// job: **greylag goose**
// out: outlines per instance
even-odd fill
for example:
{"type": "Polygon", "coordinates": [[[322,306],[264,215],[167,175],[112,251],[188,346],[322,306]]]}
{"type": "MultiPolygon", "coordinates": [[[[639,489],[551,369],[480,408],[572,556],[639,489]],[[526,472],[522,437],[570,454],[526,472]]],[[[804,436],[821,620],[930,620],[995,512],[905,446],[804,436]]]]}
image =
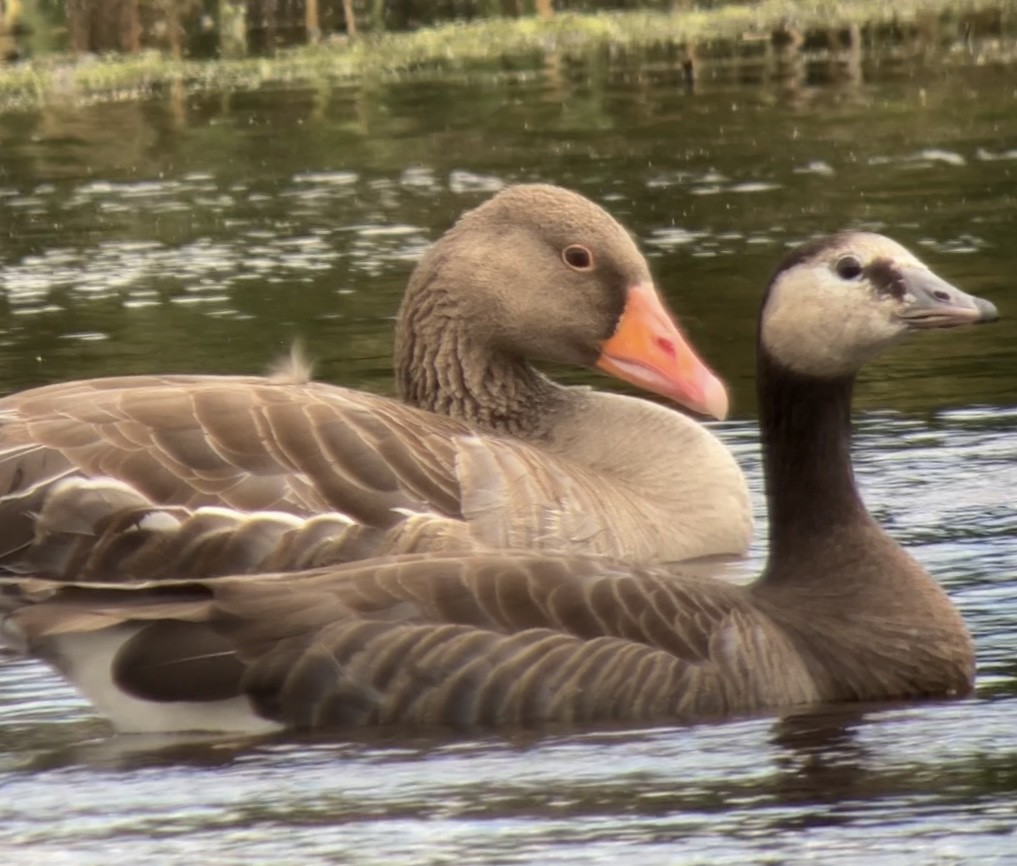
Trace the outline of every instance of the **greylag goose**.
{"type": "MultiPolygon", "coordinates": [[[[728,409],[724,386],[695,355],[659,299],[645,260],[624,228],[597,205],[571,191],[540,184],[509,187],[464,216],[423,256],[410,281],[397,325],[397,379],[404,402],[294,377],[140,376],[68,382],[15,394],[0,400],[0,563],[34,536],[35,516],[68,481],[111,483],[133,503],[186,508],[215,523],[227,508],[234,520],[328,515],[331,527],[350,521],[384,532],[422,511],[450,518],[443,545],[570,549],[601,553],[640,562],[743,555],[752,531],[746,482],[730,453],[705,427],[680,413],[638,398],[558,385],[531,367],[530,360],[594,366],[704,413],[722,418],[728,409]],[[654,530],[663,521],[674,528],[665,537],[654,530]]],[[[357,545],[332,550],[342,560],[370,549],[363,533],[357,545]]],[[[423,549],[425,535],[403,533],[405,549],[423,549]]]]}
{"type": "Polygon", "coordinates": [[[758,344],[758,384],[770,531],[769,561],[755,583],[743,586],[681,572],[680,567],[638,566],[600,557],[500,551],[462,554],[409,554],[302,572],[271,575],[84,585],[31,576],[0,579],[0,633],[9,645],[48,662],[79,688],[121,731],[209,730],[260,733],[282,729],[386,725],[474,727],[605,721],[696,720],[812,703],[965,695],[974,683],[974,653],[966,626],[945,592],[867,513],[854,483],[850,454],[852,387],[858,367],[911,331],[994,320],[995,307],[944,282],[898,244],[877,234],[845,233],[807,243],[787,256],[770,283],[762,310],[758,344]]]}

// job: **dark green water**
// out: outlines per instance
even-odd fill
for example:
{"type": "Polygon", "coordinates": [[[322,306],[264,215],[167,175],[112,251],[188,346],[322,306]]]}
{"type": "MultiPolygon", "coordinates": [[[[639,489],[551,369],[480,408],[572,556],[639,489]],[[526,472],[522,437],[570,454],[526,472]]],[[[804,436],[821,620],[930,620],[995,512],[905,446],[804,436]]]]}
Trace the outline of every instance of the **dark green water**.
{"type": "MultiPolygon", "coordinates": [[[[229,94],[171,94],[157,103],[128,102],[0,115],[0,378],[11,387],[120,370],[260,370],[300,335],[326,378],[381,390],[389,388],[390,320],[417,254],[461,213],[507,181],[543,179],[571,186],[603,203],[635,231],[689,333],[737,392],[736,412],[751,413],[752,339],[758,294],[787,243],[848,225],[878,229],[923,252],[932,266],[969,291],[984,293],[1004,308],[1017,279],[1017,91],[1013,66],[873,65],[874,83],[846,80],[827,85],[739,84],[726,66],[689,93],[672,63],[610,67],[567,65],[523,73],[331,88],[229,94]]],[[[926,410],[947,404],[1012,403],[1017,396],[1017,315],[997,327],[940,341],[941,362],[929,366],[922,350],[901,353],[874,370],[864,405],[926,410]]]]}
{"type": "MultiPolygon", "coordinates": [[[[15,863],[622,863],[1008,863],[1017,844],[1017,386],[1017,66],[993,58],[952,53],[800,64],[796,70],[750,61],[706,64],[695,90],[685,89],[679,68],[663,59],[596,64],[554,60],[533,69],[233,94],[172,92],[151,103],[121,102],[0,114],[0,384],[5,390],[76,377],[140,371],[261,371],[300,335],[328,381],[388,392],[392,317],[416,256],[460,213],[508,181],[544,179],[573,187],[601,202],[633,229],[693,341],[736,390],[736,420],[717,427],[747,468],[758,504],[760,485],[752,390],[752,340],[759,293],[786,244],[847,225],[881,230],[917,250],[944,277],[995,302],[1005,317],[997,326],[918,337],[867,371],[859,391],[858,476],[874,513],[947,585],[974,633],[980,661],[979,695],[971,700],[709,726],[459,742],[284,743],[153,752],[139,740],[104,740],[106,728],[36,664],[0,660],[0,849],[15,863]]],[[[577,371],[561,371],[567,380],[609,383],[577,371]]]]}

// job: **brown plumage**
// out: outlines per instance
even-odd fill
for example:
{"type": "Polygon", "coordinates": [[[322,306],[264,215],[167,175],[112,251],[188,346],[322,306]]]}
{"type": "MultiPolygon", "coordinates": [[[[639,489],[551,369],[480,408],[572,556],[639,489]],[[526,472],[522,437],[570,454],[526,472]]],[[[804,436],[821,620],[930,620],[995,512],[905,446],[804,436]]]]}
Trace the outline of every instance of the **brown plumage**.
{"type": "MultiPolygon", "coordinates": [[[[964,695],[973,687],[974,657],[969,633],[944,591],[868,516],[853,482],[849,450],[851,385],[859,365],[910,330],[992,320],[996,309],[940,280],[897,244],[877,235],[854,233],[825,238],[792,252],[771,282],[761,316],[759,364],[762,439],[770,516],[770,557],[762,575],[750,586],[739,586],[661,566],[639,567],[603,558],[504,551],[405,555],[293,573],[124,584],[70,584],[34,575],[2,580],[0,632],[8,643],[53,664],[123,730],[240,730],[387,725],[474,727],[624,720],[696,720],[809,703],[964,695]]],[[[115,529],[112,540],[131,534],[115,529]]]]}
{"type": "Polygon", "coordinates": [[[467,214],[423,257],[411,278],[397,326],[397,378],[404,402],[310,381],[297,369],[267,377],[141,376],[63,383],[0,399],[0,563],[15,561],[34,534],[34,517],[65,479],[81,478],[127,485],[152,507],[224,507],[243,512],[277,511],[305,518],[331,511],[376,529],[387,530],[413,513],[428,512],[465,523],[455,534],[464,546],[510,546],[592,551],[640,561],[666,561],[745,553],[751,529],[746,483],[728,450],[702,426],[677,412],[634,398],[557,385],[530,366],[529,359],[597,366],[705,412],[726,412],[724,387],[694,355],[657,297],[646,263],[626,231],[603,210],[578,194],[548,185],[511,187],[467,214]],[[664,538],[652,528],[666,520],[675,530],[664,538]]]}

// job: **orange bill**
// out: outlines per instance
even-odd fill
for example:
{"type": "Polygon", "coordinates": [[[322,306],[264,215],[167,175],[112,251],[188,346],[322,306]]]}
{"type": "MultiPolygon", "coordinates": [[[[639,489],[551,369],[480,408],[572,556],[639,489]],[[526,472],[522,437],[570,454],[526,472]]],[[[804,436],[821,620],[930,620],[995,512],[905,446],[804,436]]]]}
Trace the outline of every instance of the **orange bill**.
{"type": "Polygon", "coordinates": [[[629,287],[625,307],[614,334],[600,345],[601,353],[596,365],[599,369],[651,392],[667,397],[698,413],[723,420],[727,415],[729,403],[725,385],[697,355],[680,331],[651,283],[638,283],[629,287]]]}

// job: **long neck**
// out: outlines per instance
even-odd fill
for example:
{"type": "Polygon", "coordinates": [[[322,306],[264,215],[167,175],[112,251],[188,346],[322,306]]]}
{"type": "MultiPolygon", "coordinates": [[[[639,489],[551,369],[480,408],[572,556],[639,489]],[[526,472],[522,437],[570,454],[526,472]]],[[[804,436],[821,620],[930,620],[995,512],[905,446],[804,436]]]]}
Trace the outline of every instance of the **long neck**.
{"type": "Polygon", "coordinates": [[[471,334],[470,323],[451,297],[435,282],[407,293],[396,328],[395,373],[400,397],[409,404],[465,421],[480,428],[528,438],[537,438],[546,434],[549,417],[563,400],[563,390],[532,367],[524,359],[497,350],[471,334]]]}
{"type": "Polygon", "coordinates": [[[756,600],[796,643],[811,669],[823,700],[864,700],[915,695],[954,695],[967,693],[974,679],[974,660],[971,640],[960,616],[941,587],[867,513],[855,486],[850,457],[850,406],[853,377],[821,381],[795,375],[761,354],[759,362],[760,420],[770,520],[770,557],[763,575],[751,589],[756,600]]]}
{"type": "Polygon", "coordinates": [[[850,412],[854,376],[821,380],[798,375],[780,366],[761,351],[758,364],[760,423],[769,518],[770,559],[766,573],[777,575],[783,566],[813,555],[852,524],[872,524],[856,489],[851,462],[851,429],[850,412]]]}

